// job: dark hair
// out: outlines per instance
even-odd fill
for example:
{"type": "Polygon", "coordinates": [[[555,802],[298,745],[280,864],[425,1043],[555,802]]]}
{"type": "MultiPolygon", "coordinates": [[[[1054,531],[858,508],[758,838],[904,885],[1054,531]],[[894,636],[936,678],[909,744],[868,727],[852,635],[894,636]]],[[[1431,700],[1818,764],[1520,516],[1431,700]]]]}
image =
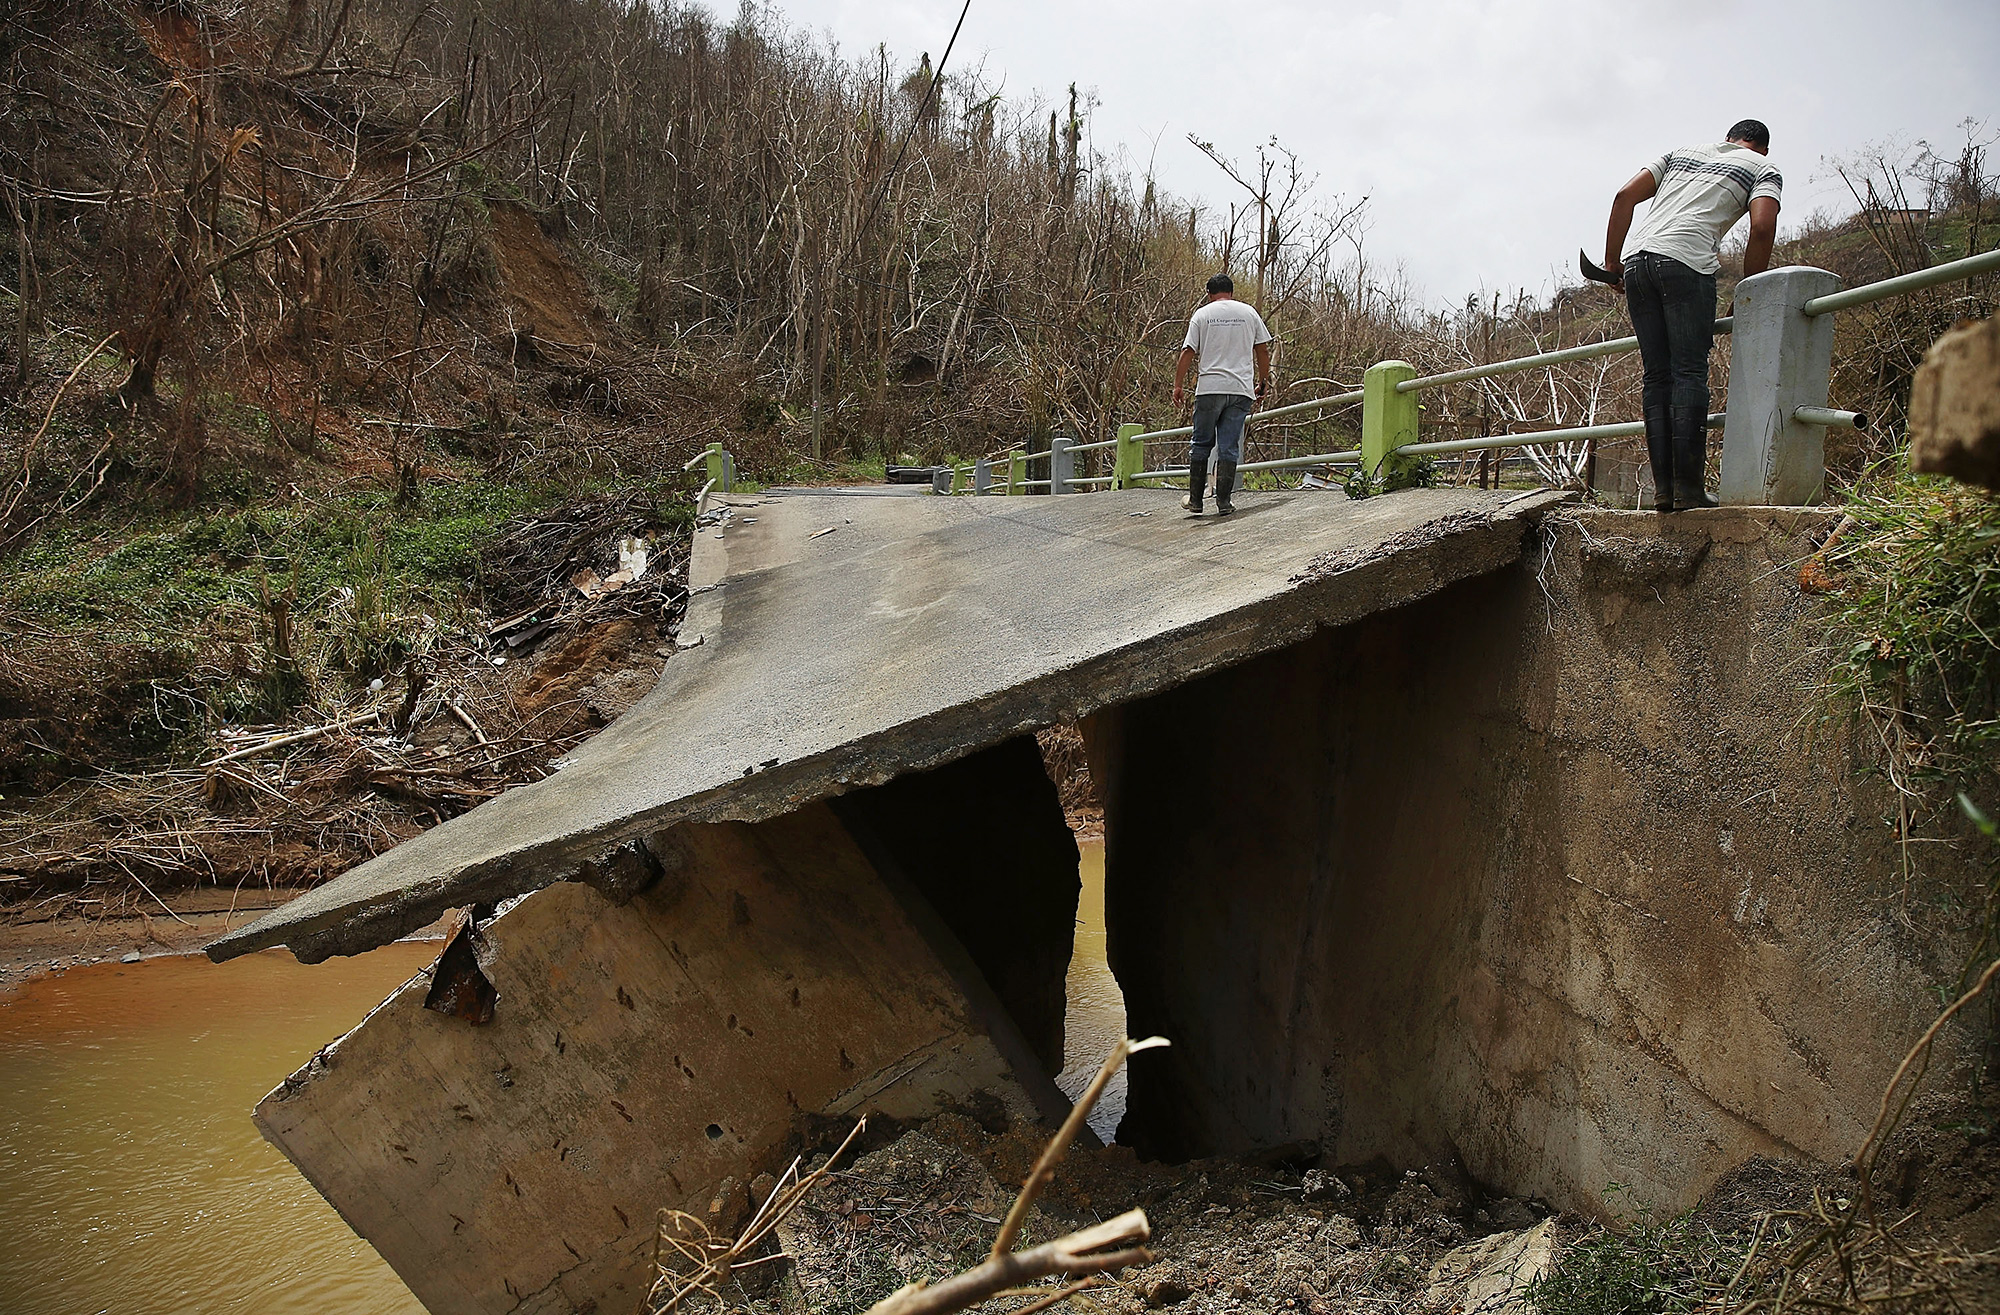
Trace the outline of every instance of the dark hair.
{"type": "Polygon", "coordinates": [[[1234,288],[1233,280],[1227,273],[1218,273],[1208,278],[1206,286],[1207,292],[1211,295],[1222,293],[1233,294],[1234,288]]]}
{"type": "Polygon", "coordinates": [[[1762,122],[1752,119],[1746,119],[1738,122],[1727,131],[1726,139],[1744,142],[1760,150],[1768,150],[1770,138],[1769,130],[1762,122]]]}

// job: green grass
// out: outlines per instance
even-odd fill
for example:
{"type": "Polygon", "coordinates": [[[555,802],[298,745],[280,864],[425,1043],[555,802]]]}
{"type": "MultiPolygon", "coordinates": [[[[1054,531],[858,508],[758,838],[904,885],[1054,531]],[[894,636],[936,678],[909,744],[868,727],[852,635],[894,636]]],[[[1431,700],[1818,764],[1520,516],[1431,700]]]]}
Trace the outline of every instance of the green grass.
{"type": "Polygon", "coordinates": [[[275,505],[152,517],[138,524],[89,522],[52,528],[0,572],[0,606],[47,631],[89,630],[110,640],[156,642],[197,627],[220,614],[265,613],[265,592],[293,592],[302,608],[346,590],[390,592],[411,605],[450,612],[476,579],[479,553],[508,518],[557,504],[579,492],[573,485],[469,481],[429,485],[419,506],[398,509],[390,492],[369,489],[275,505]]]}
{"type": "Polygon", "coordinates": [[[1626,1229],[1599,1229],[1561,1250],[1548,1270],[1531,1284],[1526,1299],[1542,1315],[1684,1315],[1724,1290],[1745,1254],[1747,1241],[1722,1235],[1684,1215],[1663,1222],[1644,1212],[1626,1229]]]}
{"type": "Polygon", "coordinates": [[[1826,558],[1840,586],[1827,646],[1835,688],[1848,705],[1883,724],[1900,760],[1889,764],[1901,780],[1983,793],[1992,781],[2000,748],[2000,500],[1949,480],[1884,469],[1869,473],[1849,493],[1846,509],[1853,522],[1826,558]]]}

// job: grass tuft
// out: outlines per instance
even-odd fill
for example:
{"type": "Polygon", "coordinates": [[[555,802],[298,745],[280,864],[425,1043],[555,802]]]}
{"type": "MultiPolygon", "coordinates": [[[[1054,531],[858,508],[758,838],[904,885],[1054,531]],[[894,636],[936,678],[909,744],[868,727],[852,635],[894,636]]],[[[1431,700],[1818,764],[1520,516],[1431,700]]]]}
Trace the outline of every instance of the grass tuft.
{"type": "Polygon", "coordinates": [[[1600,1228],[1560,1250],[1550,1267],[1530,1285],[1526,1300],[1541,1315],[1680,1315],[1697,1309],[1727,1289],[1747,1250],[1747,1242],[1697,1222],[1691,1213],[1663,1221],[1642,1210],[1630,1228],[1619,1230],[1600,1228]]]}

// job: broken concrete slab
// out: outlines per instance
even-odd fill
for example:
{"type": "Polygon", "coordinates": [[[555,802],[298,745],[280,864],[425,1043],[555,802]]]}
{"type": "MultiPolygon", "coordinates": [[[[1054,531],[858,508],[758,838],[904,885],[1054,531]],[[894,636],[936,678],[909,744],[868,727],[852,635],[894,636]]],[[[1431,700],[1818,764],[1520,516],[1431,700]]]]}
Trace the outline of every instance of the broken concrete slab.
{"type": "Polygon", "coordinates": [[[1454,489],[1409,491],[1355,502],[1332,495],[1246,495],[1230,519],[1187,520],[1172,490],[1135,491],[1111,497],[993,499],[725,498],[726,522],[698,529],[683,645],[652,693],[539,784],[519,788],[414,839],[209,946],[217,960],[282,943],[307,962],[373,948],[432,921],[444,911],[647,860],[635,842],[680,822],[771,818],[816,800],[946,762],[1026,731],[1159,691],[1516,561],[1527,529],[1561,494],[1454,489]]]}
{"type": "Polygon", "coordinates": [[[2000,488],[2000,321],[1991,319],[1958,327],[1933,343],[1913,378],[1909,414],[1910,461],[1913,471],[1948,475],[1989,488],[2000,488]]]}
{"type": "Polygon", "coordinates": [[[574,883],[524,898],[480,930],[477,959],[499,1005],[483,1025],[424,1008],[430,977],[418,976],[266,1098],[256,1112],[265,1134],[388,1262],[434,1315],[491,1315],[634,1309],[646,1288],[657,1213],[663,1205],[703,1216],[719,1182],[746,1182],[770,1165],[799,1115],[882,1113],[911,1120],[958,1108],[987,1108],[1008,1121],[1048,1121],[1067,1107],[1006,1014],[922,905],[873,867],[828,806],[816,805],[761,823],[688,827],[647,842],[660,878],[618,904],[574,883]]]}

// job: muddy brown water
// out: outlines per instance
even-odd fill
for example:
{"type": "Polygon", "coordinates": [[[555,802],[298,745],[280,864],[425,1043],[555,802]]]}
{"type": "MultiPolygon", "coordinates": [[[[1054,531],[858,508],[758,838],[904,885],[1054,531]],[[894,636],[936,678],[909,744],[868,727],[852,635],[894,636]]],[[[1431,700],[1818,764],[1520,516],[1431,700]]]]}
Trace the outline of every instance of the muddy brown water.
{"type": "MultiPolygon", "coordinates": [[[[201,1313],[208,1315],[421,1315],[423,1309],[386,1265],[255,1130],[249,1112],[267,1092],[431,961],[439,946],[413,942],[306,968],[279,950],[215,965],[200,957],[157,958],[134,964],[104,963],[34,980],[0,1000],[0,1310],[10,1315],[201,1313]]],[[[1123,999],[1105,961],[1102,841],[1082,843],[1082,890],[1069,988],[1065,1069],[1057,1083],[1074,1099],[1124,1030],[1123,999]]],[[[1101,1138],[1111,1140],[1126,1103],[1121,1072],[1089,1120],[1101,1138]]]]}
{"type": "Polygon", "coordinates": [[[306,968],[279,950],[220,964],[184,957],[96,965],[38,979],[0,1001],[0,1309],[15,1315],[198,1313],[205,1315],[421,1315],[422,1308],[387,1266],[257,1132],[249,1116],[256,1102],[325,1043],[349,1029],[436,955],[435,944],[396,944],[360,957],[306,968]]]}
{"type": "MultiPolygon", "coordinates": [[[[1065,1067],[1056,1082],[1070,1100],[1080,1097],[1112,1046],[1125,1035],[1126,1015],[1122,994],[1108,966],[1104,904],[1104,845],[1101,839],[1079,841],[1081,890],[1072,960],[1068,974],[1065,1040],[1065,1067]]],[[[1110,1082],[1088,1121],[1103,1142],[1110,1143],[1126,1108],[1126,1075],[1122,1069],[1110,1082]]]]}

